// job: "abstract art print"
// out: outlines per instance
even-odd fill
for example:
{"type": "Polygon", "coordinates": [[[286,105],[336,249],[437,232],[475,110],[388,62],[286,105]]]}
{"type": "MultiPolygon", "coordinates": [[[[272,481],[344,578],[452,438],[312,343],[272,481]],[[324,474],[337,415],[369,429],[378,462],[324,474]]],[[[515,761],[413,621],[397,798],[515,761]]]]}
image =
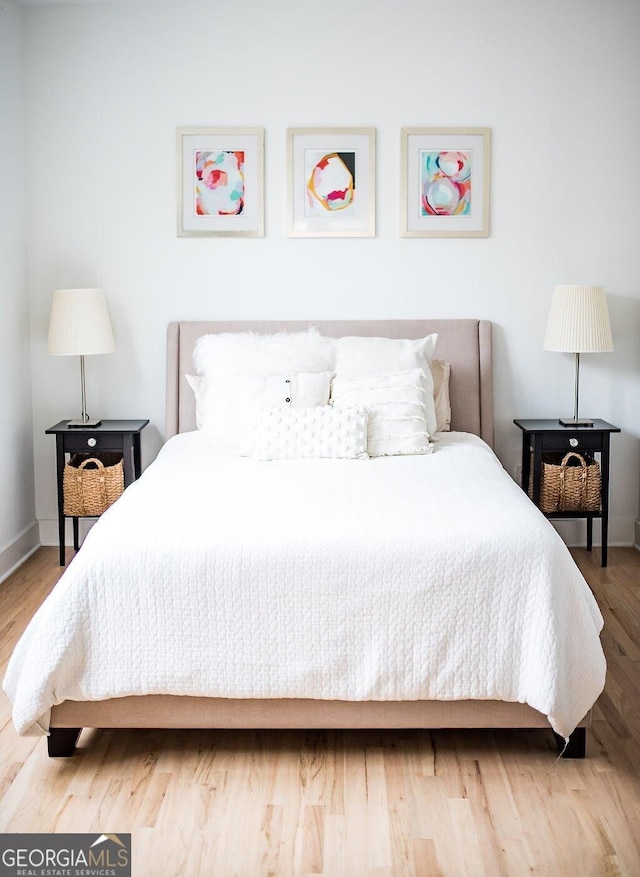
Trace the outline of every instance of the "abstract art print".
{"type": "Polygon", "coordinates": [[[238,216],[243,213],[245,201],[245,152],[241,150],[196,150],[194,154],[194,178],[195,216],[238,216]]]}
{"type": "Polygon", "coordinates": [[[178,236],[201,236],[205,235],[259,237],[264,235],[264,133],[262,128],[240,129],[212,128],[180,128],[177,133],[178,171],[178,236]]]}
{"type": "Polygon", "coordinates": [[[289,204],[289,235],[295,237],[305,236],[326,237],[362,237],[375,235],[375,129],[320,128],[316,129],[288,129],[289,204]]]}
{"type": "Polygon", "coordinates": [[[448,129],[404,128],[402,132],[401,150],[402,166],[401,191],[401,235],[405,237],[429,236],[434,237],[486,237],[489,233],[490,139],[490,130],[485,128],[458,128],[448,129]]]}

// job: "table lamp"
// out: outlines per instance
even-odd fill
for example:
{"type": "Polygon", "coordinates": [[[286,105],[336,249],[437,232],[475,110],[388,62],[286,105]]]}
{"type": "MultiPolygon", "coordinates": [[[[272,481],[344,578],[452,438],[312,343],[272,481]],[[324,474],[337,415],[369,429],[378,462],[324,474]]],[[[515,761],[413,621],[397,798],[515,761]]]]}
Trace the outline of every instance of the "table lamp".
{"type": "Polygon", "coordinates": [[[69,421],[68,427],[92,427],[100,424],[101,419],[91,419],[87,413],[86,406],[85,368],[84,355],[110,353],[115,349],[114,340],[103,291],[98,289],[63,289],[54,291],[50,319],[48,339],[48,353],[54,355],[75,355],[80,357],[82,411],[80,419],[69,421]]]}
{"type": "Polygon", "coordinates": [[[575,357],[575,394],[573,418],[560,418],[559,422],[564,426],[570,427],[583,426],[593,426],[593,420],[579,418],[579,382],[580,354],[587,352],[604,352],[613,350],[612,336],[606,299],[603,288],[598,286],[558,285],[554,290],[544,342],[544,350],[573,353],[575,357]]]}

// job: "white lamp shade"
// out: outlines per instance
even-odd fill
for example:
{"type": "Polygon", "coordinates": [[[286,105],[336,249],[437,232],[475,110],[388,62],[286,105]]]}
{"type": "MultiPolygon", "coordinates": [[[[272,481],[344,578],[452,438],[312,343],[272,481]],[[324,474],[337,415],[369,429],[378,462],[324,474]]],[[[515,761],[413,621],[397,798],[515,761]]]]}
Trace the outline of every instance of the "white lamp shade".
{"type": "Polygon", "coordinates": [[[612,337],[606,298],[603,288],[598,286],[559,285],[555,287],[552,300],[544,342],[544,349],[552,351],[576,353],[613,351],[612,337]]]}
{"type": "Polygon", "coordinates": [[[55,355],[85,355],[109,353],[116,349],[104,295],[100,289],[64,289],[54,291],[50,319],[48,339],[48,353],[55,355]]]}

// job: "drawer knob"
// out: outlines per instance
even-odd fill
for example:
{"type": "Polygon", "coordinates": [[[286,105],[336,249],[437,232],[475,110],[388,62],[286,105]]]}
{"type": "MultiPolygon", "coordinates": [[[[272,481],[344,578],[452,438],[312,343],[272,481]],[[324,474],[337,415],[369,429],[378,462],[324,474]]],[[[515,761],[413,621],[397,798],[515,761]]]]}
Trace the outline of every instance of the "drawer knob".
{"type": "Polygon", "coordinates": [[[569,439],[569,443],[571,447],[576,448],[574,447],[578,447],[579,443],[578,439],[574,437],[573,437],[569,439]]]}
{"type": "MultiPolygon", "coordinates": [[[[87,445],[92,448],[96,446],[97,442],[97,440],[93,437],[91,437],[87,439],[87,445]]],[[[576,440],[571,440],[574,441],[576,440]]]]}

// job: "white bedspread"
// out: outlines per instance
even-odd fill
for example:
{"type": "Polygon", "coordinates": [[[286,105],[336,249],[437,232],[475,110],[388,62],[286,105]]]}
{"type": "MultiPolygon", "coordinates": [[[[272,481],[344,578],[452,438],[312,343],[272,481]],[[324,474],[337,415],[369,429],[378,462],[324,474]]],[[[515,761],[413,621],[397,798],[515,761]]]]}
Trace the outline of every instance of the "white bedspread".
{"type": "Polygon", "coordinates": [[[555,530],[506,473],[488,447],[477,437],[457,432],[441,436],[433,455],[365,460],[312,460],[267,462],[214,456],[202,434],[188,433],[168,441],[157,460],[91,530],[81,550],[30,624],[13,653],[3,686],[14,704],[13,719],[20,734],[46,733],[51,706],[59,702],[158,693],[246,698],[309,698],[350,700],[491,699],[525,702],[547,716],[558,734],[568,735],[596,700],[604,685],[605,663],[599,640],[602,619],[593,596],[555,530]]]}

